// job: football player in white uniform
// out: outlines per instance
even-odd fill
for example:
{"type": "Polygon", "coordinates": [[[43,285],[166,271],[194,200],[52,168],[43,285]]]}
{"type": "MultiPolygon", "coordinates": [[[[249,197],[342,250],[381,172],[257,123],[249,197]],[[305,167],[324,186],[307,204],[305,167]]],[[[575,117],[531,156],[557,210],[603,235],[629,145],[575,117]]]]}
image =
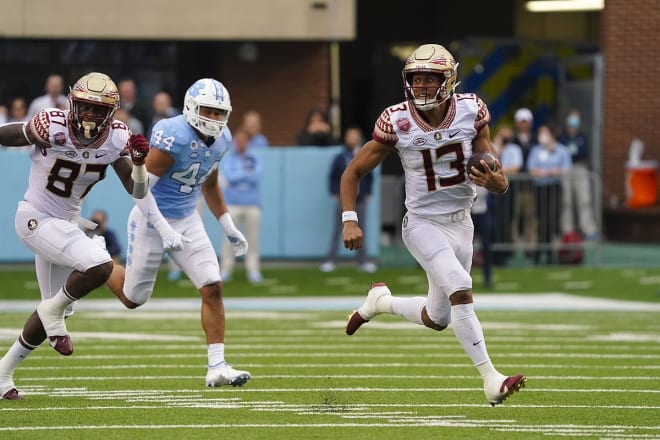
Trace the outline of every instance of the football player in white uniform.
{"type": "Polygon", "coordinates": [[[112,119],[120,100],[115,83],[105,74],[94,72],[81,77],[72,88],[69,95],[70,111],[51,108],[42,110],[25,123],[14,123],[0,126],[0,144],[7,146],[23,146],[32,144],[29,184],[23,201],[19,202],[15,218],[15,228],[18,236],[24,244],[35,252],[35,268],[42,299],[36,310],[27,320],[21,334],[0,362],[0,395],[3,399],[14,400],[21,398],[13,383],[13,373],[19,363],[46,339],[55,350],[64,355],[72,355],[73,347],[64,322],[65,316],[72,313],[72,304],[106,282],[113,270],[113,262],[102,240],[88,237],[78,225],[93,226],[79,216],[82,201],[96,183],[105,177],[108,165],[112,165],[128,193],[137,198],[143,198],[148,192],[148,176],[144,162],[148,151],[122,122],[112,119]]]}
{"type": "Polygon", "coordinates": [[[345,332],[351,336],[362,325],[381,313],[398,315],[409,321],[440,331],[451,323],[456,337],[481,374],[487,400],[494,406],[525,385],[526,379],[523,375],[507,377],[496,370],[489,358],[481,325],[474,311],[470,271],[472,259],[474,227],[469,213],[475,196],[475,183],[497,194],[503,194],[508,188],[508,181],[500,166],[495,172],[482,160],[485,172],[476,169],[466,170],[466,164],[474,151],[493,151],[488,124],[490,115],[484,102],[477,95],[453,93],[457,83],[457,64],[452,56],[444,47],[434,44],[426,44],[417,48],[406,60],[402,73],[406,100],[383,111],[376,123],[372,136],[348,166],[342,177],[340,193],[344,226],[343,237],[345,247],[352,250],[363,246],[363,236],[355,210],[359,180],[395,151],[399,156],[405,173],[406,204],[407,212],[403,219],[402,235],[405,245],[425,271],[428,279],[428,293],[426,297],[394,298],[385,283],[374,283],[363,304],[350,315],[345,332]]]}
{"type": "Polygon", "coordinates": [[[222,285],[217,257],[197,209],[197,202],[201,193],[233,247],[235,255],[245,255],[248,244],[242,233],[236,228],[228,211],[218,180],[218,164],[231,145],[231,134],[226,125],[232,108],[228,91],[218,80],[205,78],[195,82],[185,93],[183,114],[159,121],[153,128],[150,141],[151,149],[146,161],[151,191],[141,200],[137,200],[128,220],[128,250],[123,288],[108,284],[126,307],[133,309],[147,302],[151,296],[164,252],[183,270],[199,291],[202,299],[201,314],[202,326],[206,335],[208,358],[206,386],[219,386],[223,385],[242,386],[251,378],[247,371],[236,370],[224,360],[225,316],[222,295],[222,285]]]}

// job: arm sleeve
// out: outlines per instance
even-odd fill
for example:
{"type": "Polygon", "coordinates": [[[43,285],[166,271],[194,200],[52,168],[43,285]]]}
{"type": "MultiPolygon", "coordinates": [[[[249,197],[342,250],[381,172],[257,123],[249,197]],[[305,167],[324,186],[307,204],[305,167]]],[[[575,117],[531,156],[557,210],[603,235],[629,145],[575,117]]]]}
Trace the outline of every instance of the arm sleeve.
{"type": "Polygon", "coordinates": [[[162,214],[159,209],[156,201],[151,191],[159,179],[159,176],[149,173],[148,176],[149,186],[149,190],[143,198],[133,198],[135,203],[146,218],[156,229],[162,237],[164,233],[171,229],[171,228],[162,214]]]}

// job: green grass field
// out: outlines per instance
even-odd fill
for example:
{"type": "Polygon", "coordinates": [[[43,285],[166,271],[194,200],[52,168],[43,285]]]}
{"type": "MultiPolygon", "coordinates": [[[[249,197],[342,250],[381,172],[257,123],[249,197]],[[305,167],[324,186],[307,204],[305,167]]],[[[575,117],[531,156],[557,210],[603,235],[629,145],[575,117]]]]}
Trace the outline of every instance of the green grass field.
{"type": "MultiPolygon", "coordinates": [[[[576,295],[650,302],[660,302],[660,268],[602,268],[580,267],[537,267],[533,268],[495,268],[495,288],[488,290],[484,289],[479,268],[473,270],[474,293],[521,293],[562,292],[576,295]]],[[[426,294],[427,282],[424,272],[418,268],[382,268],[375,274],[361,273],[350,267],[343,267],[329,274],[322,273],[315,267],[265,267],[263,272],[266,281],[256,286],[247,282],[243,271],[238,270],[230,282],[226,283],[225,292],[226,297],[333,296],[353,296],[363,294],[372,281],[386,281],[395,294],[426,294]]],[[[27,266],[18,268],[0,269],[1,284],[0,289],[0,299],[34,299],[40,297],[33,269],[27,266]]],[[[154,298],[195,297],[196,291],[186,279],[173,283],[167,280],[166,272],[161,272],[156,284],[154,298]]],[[[107,289],[92,293],[93,298],[110,298],[111,294],[107,289]]]]}
{"type": "MultiPolygon", "coordinates": [[[[439,333],[387,316],[377,318],[350,338],[343,333],[346,315],[373,280],[386,280],[396,294],[425,293],[425,275],[418,269],[384,269],[375,274],[362,274],[346,267],[331,274],[322,274],[315,268],[269,268],[264,269],[265,284],[250,286],[239,271],[225,289],[228,305],[227,359],[238,368],[250,370],[254,378],[243,388],[204,388],[206,353],[199,317],[197,294],[186,279],[170,284],[162,272],[154,294],[154,299],[189,298],[169,309],[122,310],[105,287],[93,293],[67,323],[75,344],[74,356],[62,357],[48,347],[40,347],[17,370],[14,380],[26,399],[22,401],[0,401],[0,439],[225,439],[366,439],[468,438],[483,439],[576,438],[660,438],[660,354],[659,269],[526,268],[496,270],[496,288],[485,293],[475,270],[475,291],[479,294],[516,293],[543,303],[541,292],[563,292],[575,295],[648,302],[647,311],[595,312],[556,311],[556,303],[546,310],[504,309],[477,309],[485,330],[488,348],[495,365],[505,374],[526,373],[528,386],[498,407],[491,407],[484,398],[481,379],[449,329],[439,333]],[[272,305],[283,296],[301,299],[290,310],[272,305]],[[330,310],[321,310],[309,296],[330,296],[330,310]]],[[[30,267],[1,271],[0,299],[38,301],[37,285],[30,267]]],[[[19,311],[8,301],[0,311],[0,349],[3,353],[16,337],[32,305],[19,311]]]]}
{"type": "MultiPolygon", "coordinates": [[[[68,323],[75,345],[75,354],[67,359],[42,346],[17,371],[14,379],[26,398],[22,401],[0,401],[0,439],[206,439],[213,438],[362,439],[473,438],[477,439],[582,438],[660,438],[660,323],[657,312],[480,312],[491,357],[502,373],[528,375],[527,388],[493,409],[485,400],[481,380],[449,329],[439,333],[409,324],[390,316],[376,318],[351,338],[342,333],[346,312],[245,310],[228,312],[227,359],[237,367],[250,370],[254,378],[243,388],[204,388],[205,347],[195,307],[174,312],[144,311],[79,311],[68,323]]],[[[3,312],[0,339],[7,346],[27,313],[3,312]]]]}

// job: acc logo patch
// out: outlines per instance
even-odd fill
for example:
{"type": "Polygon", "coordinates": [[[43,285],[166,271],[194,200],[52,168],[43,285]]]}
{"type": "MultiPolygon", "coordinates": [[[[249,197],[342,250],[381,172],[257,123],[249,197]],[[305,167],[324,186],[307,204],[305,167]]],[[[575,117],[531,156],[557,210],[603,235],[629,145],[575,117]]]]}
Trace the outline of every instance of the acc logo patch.
{"type": "Polygon", "coordinates": [[[426,144],[426,139],[421,137],[419,137],[413,140],[413,145],[418,146],[420,146],[426,144]]]}
{"type": "Polygon", "coordinates": [[[411,123],[409,119],[407,118],[403,118],[398,120],[397,121],[397,127],[403,132],[409,132],[411,128],[411,123]]]}
{"type": "Polygon", "coordinates": [[[38,221],[35,219],[30,219],[29,221],[28,219],[27,227],[30,231],[34,231],[38,226],[38,221]]]}
{"type": "Polygon", "coordinates": [[[54,143],[59,146],[60,146],[64,145],[66,141],[66,137],[65,133],[61,132],[58,132],[54,134],[54,143]]]}
{"type": "Polygon", "coordinates": [[[74,158],[78,156],[77,152],[70,150],[65,152],[65,156],[69,157],[70,158],[74,158]]]}
{"type": "Polygon", "coordinates": [[[193,141],[192,141],[190,145],[190,147],[193,151],[194,150],[198,148],[198,146],[197,142],[193,141]]]}
{"type": "Polygon", "coordinates": [[[402,225],[404,229],[405,228],[407,227],[408,219],[407,214],[406,216],[404,216],[402,225]]]}

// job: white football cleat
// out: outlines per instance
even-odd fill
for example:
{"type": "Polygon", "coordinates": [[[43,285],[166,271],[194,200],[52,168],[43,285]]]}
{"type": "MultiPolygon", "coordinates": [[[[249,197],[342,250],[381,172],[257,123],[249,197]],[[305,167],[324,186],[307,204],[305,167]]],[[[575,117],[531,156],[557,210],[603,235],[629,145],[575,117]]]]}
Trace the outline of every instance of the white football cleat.
{"type": "Polygon", "coordinates": [[[48,337],[49,343],[56,351],[63,355],[71,355],[73,351],[73,347],[65,325],[64,319],[66,308],[62,309],[54,304],[54,300],[49,298],[41,301],[37,308],[37,313],[40,320],[48,337]]]}
{"type": "Polygon", "coordinates": [[[239,386],[243,386],[251,377],[249,372],[233,369],[230,365],[223,361],[222,363],[214,367],[209,367],[206,377],[206,386],[211,387],[216,387],[224,385],[239,386]]]}
{"type": "Polygon", "coordinates": [[[524,375],[517,375],[509,377],[499,375],[491,378],[487,378],[484,382],[484,390],[487,399],[492,406],[503,403],[503,401],[514,393],[517,392],[526,385],[527,379],[524,375]]]}
{"type": "Polygon", "coordinates": [[[350,315],[345,330],[347,335],[352,335],[364,324],[376,316],[383,313],[390,313],[391,296],[391,292],[385,283],[373,283],[363,304],[355,311],[350,315]]]}

